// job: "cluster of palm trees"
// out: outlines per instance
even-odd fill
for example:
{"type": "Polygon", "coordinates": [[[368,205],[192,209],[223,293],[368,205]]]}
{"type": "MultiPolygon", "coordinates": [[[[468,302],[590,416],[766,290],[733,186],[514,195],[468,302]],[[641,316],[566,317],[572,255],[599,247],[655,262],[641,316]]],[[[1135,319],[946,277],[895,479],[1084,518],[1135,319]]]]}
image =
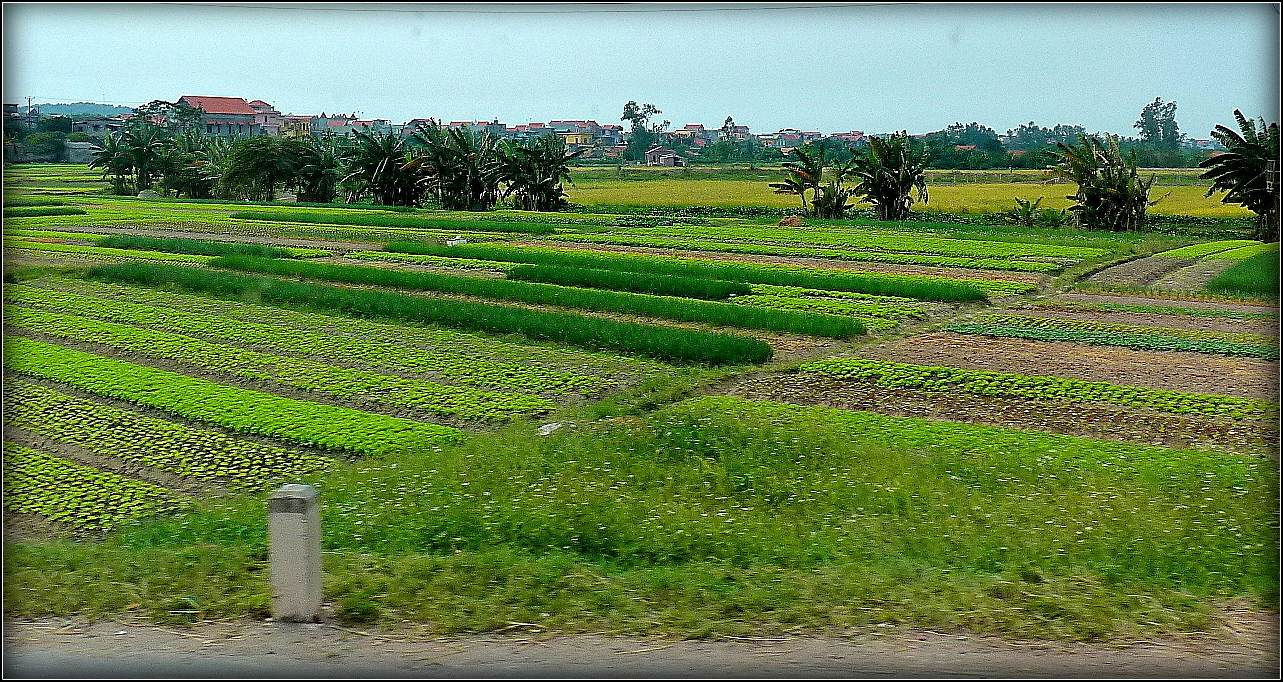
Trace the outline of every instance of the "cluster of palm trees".
{"type": "Polygon", "coordinates": [[[836,154],[826,146],[805,146],[792,150],[793,159],[782,164],[788,175],[782,182],[769,184],[778,193],[795,194],[801,197],[803,213],[811,217],[837,219],[844,218],[852,207],[847,200],[854,197],[875,207],[879,220],[898,221],[908,219],[911,205],[916,201],[928,201],[925,176],[929,153],[925,146],[902,131],[883,138],[870,136],[866,149],[850,151],[850,155],[836,154]],[[807,192],[811,192],[811,202],[807,201],[807,192]]]}
{"type": "Polygon", "coordinates": [[[484,132],[428,124],[407,137],[394,133],[357,131],[352,138],[320,137],[287,138],[263,135],[233,140],[144,123],[107,137],[93,156],[89,167],[101,170],[116,194],[132,194],[146,190],[195,198],[275,200],[280,192],[295,192],[299,202],[331,203],[341,198],[346,203],[366,202],[391,206],[421,206],[434,203],[448,210],[486,211],[508,198],[517,209],[555,212],[567,206],[563,185],[569,181],[569,163],[583,151],[570,152],[562,137],[553,134],[525,141],[499,140],[484,132]]]}

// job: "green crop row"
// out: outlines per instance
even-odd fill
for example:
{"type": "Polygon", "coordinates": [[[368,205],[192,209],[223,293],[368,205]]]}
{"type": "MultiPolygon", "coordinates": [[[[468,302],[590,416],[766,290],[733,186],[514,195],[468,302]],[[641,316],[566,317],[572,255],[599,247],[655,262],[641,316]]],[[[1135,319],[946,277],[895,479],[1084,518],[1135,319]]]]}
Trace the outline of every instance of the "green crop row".
{"type": "Polygon", "coordinates": [[[939,392],[962,392],[987,396],[1033,400],[1056,400],[1077,403],[1100,403],[1149,408],[1176,414],[1195,414],[1213,418],[1262,419],[1277,414],[1278,404],[1256,399],[1186,393],[1054,377],[928,366],[853,358],[821,360],[800,365],[800,371],[853,380],[862,381],[889,388],[906,388],[939,392]]]}
{"type": "Polygon", "coordinates": [[[491,270],[505,272],[521,266],[516,263],[511,263],[463,258],[455,258],[439,256],[378,251],[360,251],[345,254],[344,257],[361,260],[384,262],[407,263],[456,269],[462,269],[491,270]]]}
{"type": "MultiPolygon", "coordinates": [[[[246,294],[257,296],[263,303],[360,316],[370,316],[502,333],[515,333],[595,349],[609,349],[638,353],[665,360],[719,364],[745,364],[765,362],[772,354],[770,345],[755,339],[724,334],[619,322],[577,315],[461,301],[434,299],[386,292],[337,287],[185,268],[143,264],[103,266],[90,269],[88,277],[147,286],[178,286],[190,291],[239,299],[246,294]]],[[[275,264],[286,261],[262,261],[275,264]]]]}
{"type": "Polygon", "coordinates": [[[461,431],[443,426],[282,397],[225,385],[19,337],[8,337],[5,342],[5,367],[13,371],[60,382],[86,391],[155,408],[190,419],[216,424],[236,431],[264,435],[303,445],[376,456],[390,451],[426,451],[432,447],[463,440],[461,431]]]}
{"type": "MultiPolygon", "coordinates": [[[[95,239],[97,246],[117,248],[212,256],[239,255],[273,258],[293,258],[304,257],[296,250],[258,244],[173,238],[161,238],[132,235],[110,235],[95,239]]],[[[305,250],[304,255],[325,256],[330,255],[328,251],[316,249],[305,250]]]]}
{"type": "MultiPolygon", "coordinates": [[[[654,377],[671,373],[675,368],[642,358],[613,355],[563,347],[549,347],[507,342],[460,330],[381,322],[351,317],[344,317],[214,298],[168,290],[156,290],[77,278],[51,278],[40,283],[40,289],[106,300],[105,305],[133,305],[146,310],[182,312],[212,319],[237,321],[251,325],[254,333],[263,333],[263,326],[283,328],[285,334],[298,332],[301,337],[329,337],[337,342],[347,340],[365,343],[394,344],[383,358],[393,368],[404,358],[405,366],[412,371],[440,371],[456,362],[474,367],[479,373],[492,364],[502,366],[518,380],[530,368],[537,369],[556,383],[561,375],[588,375],[592,384],[584,385],[568,380],[567,385],[579,390],[594,390],[598,380],[607,379],[609,384],[617,384],[622,376],[654,377]],[[440,358],[448,364],[435,364],[419,356],[440,358]]],[[[15,295],[21,295],[22,287],[13,287],[15,295]]]]}
{"type": "Polygon", "coordinates": [[[5,218],[76,215],[84,215],[88,212],[80,207],[66,206],[18,206],[12,207],[7,206],[2,210],[5,218]]]}
{"type": "Polygon", "coordinates": [[[918,234],[889,233],[858,229],[844,229],[836,227],[758,227],[734,225],[730,226],[674,226],[632,230],[629,235],[641,237],[666,237],[723,242],[732,241],[794,245],[834,246],[849,249],[872,249],[881,251],[981,258],[1001,258],[1024,257],[1080,260],[1105,255],[1107,250],[1087,247],[935,237],[918,234]]]}
{"type": "Polygon", "coordinates": [[[1024,303],[1022,307],[1035,310],[1100,311],[1114,311],[1202,317],[1225,318],[1253,320],[1264,319],[1278,319],[1279,315],[1275,313],[1253,313],[1221,308],[1193,308],[1169,306],[1162,306],[1049,300],[1024,303]]]}
{"type": "Polygon", "coordinates": [[[976,323],[985,323],[1016,327],[1061,330],[1073,330],[1124,335],[1145,335],[1201,341],[1218,342],[1263,346],[1278,345],[1278,338],[1258,334],[1143,326],[1100,322],[1092,320],[1050,318],[1002,313],[992,313],[977,316],[971,320],[976,323]]]}
{"type": "Polygon", "coordinates": [[[190,501],[154,484],[85,466],[42,452],[5,441],[3,447],[4,484],[3,507],[7,513],[37,514],[85,530],[106,530],[129,521],[161,514],[179,512],[189,505],[190,501]]]}
{"type": "Polygon", "coordinates": [[[859,273],[855,274],[840,270],[754,263],[736,263],[705,259],[674,258],[659,256],[592,253],[547,247],[517,247],[493,244],[473,244],[445,247],[413,242],[392,242],[385,247],[388,251],[573,267],[619,270],[629,272],[672,275],[837,291],[848,291],[881,296],[893,296],[923,300],[962,301],[983,300],[987,290],[1023,292],[1037,287],[1023,283],[859,273]]]}
{"type": "Polygon", "coordinates": [[[207,370],[250,379],[271,381],[303,390],[397,406],[410,407],[443,416],[489,420],[508,419],[518,413],[553,409],[555,404],[545,399],[523,394],[491,392],[334,366],[311,359],[276,355],[208,342],[197,338],[79,316],[53,313],[11,306],[6,309],[6,322],[19,328],[67,339],[95,343],[149,357],[171,360],[207,370]]]}
{"type": "Polygon", "coordinates": [[[1220,252],[1208,256],[1208,260],[1223,260],[1242,261],[1263,254],[1273,254],[1276,260],[1278,257],[1279,242],[1273,242],[1271,243],[1260,243],[1252,245],[1220,252]]]}
{"type": "Polygon", "coordinates": [[[720,300],[750,293],[750,287],[746,283],[702,278],[638,273],[626,273],[614,270],[575,268],[563,266],[523,265],[506,271],[507,279],[555,284],[566,286],[595,288],[640,293],[661,296],[670,296],[708,300],[720,300]]]}
{"type": "Polygon", "coordinates": [[[1155,254],[1157,256],[1174,258],[1195,259],[1210,255],[1260,243],[1252,240],[1224,240],[1191,245],[1155,254]]]}
{"type": "Polygon", "coordinates": [[[616,245],[777,256],[789,256],[908,265],[919,265],[1028,272],[1053,272],[1063,269],[1064,265],[1046,262],[923,254],[768,244],[706,240],[678,237],[651,237],[612,233],[608,234],[562,234],[548,237],[552,241],[616,245]]]}
{"type": "Polygon", "coordinates": [[[409,272],[367,267],[240,257],[222,257],[210,263],[215,267],[244,271],[405,289],[438,291],[494,299],[620,313],[642,315],[684,321],[840,338],[864,333],[866,329],[856,321],[813,313],[750,309],[723,303],[622,292],[584,289],[558,285],[422,272],[409,272]]]}
{"type": "Polygon", "coordinates": [[[264,490],[283,483],[295,482],[323,471],[333,460],[320,455],[226,436],[218,432],[192,428],[63,393],[30,382],[11,380],[4,385],[6,425],[27,430],[50,439],[86,449],[96,454],[202,481],[218,482],[235,488],[264,490]]]}
{"type": "Polygon", "coordinates": [[[611,384],[602,378],[495,360],[430,351],[398,344],[393,338],[386,341],[365,340],[271,324],[259,324],[208,313],[191,313],[169,308],[135,304],[115,299],[103,299],[12,284],[4,289],[6,301],[63,313],[71,313],[125,324],[138,325],[282,352],[350,361],[407,372],[432,372],[447,378],[452,383],[510,391],[563,393],[574,391],[590,394],[605,390],[611,384]]]}
{"type": "Polygon", "coordinates": [[[16,197],[6,196],[3,200],[3,208],[20,207],[35,207],[62,206],[67,203],[63,200],[54,198],[32,197],[16,197]]]}
{"type": "Polygon", "coordinates": [[[440,230],[548,234],[556,231],[556,226],[547,223],[491,222],[415,217],[362,212],[349,214],[327,213],[312,213],[296,211],[239,211],[231,214],[230,218],[288,222],[293,222],[440,230]]]}
{"type": "Polygon", "coordinates": [[[91,242],[96,239],[99,235],[83,232],[56,231],[23,229],[12,229],[7,227],[4,231],[4,236],[30,240],[31,238],[42,239],[58,239],[91,242]]]}
{"type": "MultiPolygon", "coordinates": [[[[829,314],[861,317],[872,317],[888,320],[904,317],[913,317],[917,315],[897,314],[894,308],[879,304],[818,297],[801,297],[760,294],[735,297],[732,302],[738,305],[742,305],[790,310],[807,310],[829,314]]],[[[895,327],[896,323],[888,325],[877,325],[881,328],[895,327]]]]}
{"type": "Polygon", "coordinates": [[[1187,351],[1215,354],[1256,357],[1274,361],[1280,356],[1278,347],[1196,340],[1140,334],[1123,334],[1108,332],[1019,327],[982,323],[949,325],[945,330],[959,333],[1003,337],[1011,337],[1045,341],[1065,341],[1098,345],[1120,346],[1144,350],[1187,351]]]}
{"type": "Polygon", "coordinates": [[[79,255],[130,260],[148,260],[205,264],[212,260],[212,256],[181,254],[92,246],[38,242],[6,237],[3,241],[5,247],[10,247],[79,255]]]}

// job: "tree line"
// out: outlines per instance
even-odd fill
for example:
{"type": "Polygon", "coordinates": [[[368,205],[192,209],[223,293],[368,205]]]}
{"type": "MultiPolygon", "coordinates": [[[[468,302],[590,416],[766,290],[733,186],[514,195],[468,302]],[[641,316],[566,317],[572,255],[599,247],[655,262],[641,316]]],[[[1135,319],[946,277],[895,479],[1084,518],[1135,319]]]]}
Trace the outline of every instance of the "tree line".
{"type": "Polygon", "coordinates": [[[358,131],[351,137],[307,136],[295,138],[261,135],[238,139],[206,135],[199,130],[200,111],[170,103],[155,102],[140,108],[119,133],[109,133],[92,156],[89,167],[101,170],[113,193],[130,195],[150,190],[162,195],[183,195],[191,198],[242,199],[273,202],[280,192],[296,193],[299,202],[324,203],[337,202],[416,207],[433,204],[449,210],[486,211],[505,199],[522,210],[555,211],[566,207],[563,183],[568,180],[570,162],[583,152],[570,150],[556,133],[525,141],[498,140],[484,131],[445,128],[435,123],[422,126],[411,135],[358,131]]]}
{"type": "MultiPolygon", "coordinates": [[[[803,215],[817,218],[838,219],[847,217],[855,206],[847,201],[853,198],[871,205],[880,221],[907,221],[913,203],[930,201],[925,177],[934,151],[929,142],[902,131],[883,137],[872,136],[864,148],[849,147],[836,155],[828,145],[812,144],[791,150],[791,159],[783,163],[786,179],[768,185],[777,192],[800,196],[803,215]]],[[[1154,202],[1148,198],[1156,177],[1142,178],[1137,150],[1126,150],[1119,136],[1078,133],[1075,141],[1057,141],[1051,174],[1077,184],[1066,221],[1083,230],[1140,231],[1147,228],[1147,210],[1154,202]]],[[[1246,118],[1239,110],[1233,111],[1239,131],[1219,124],[1210,134],[1228,150],[1201,161],[1198,166],[1207,170],[1199,178],[1213,180],[1206,196],[1225,191],[1222,202],[1239,204],[1255,213],[1253,239],[1277,242],[1279,217],[1279,124],[1246,118]]],[[[1023,202],[1017,209],[1032,219],[1037,216],[1036,205],[1023,202]]]]}

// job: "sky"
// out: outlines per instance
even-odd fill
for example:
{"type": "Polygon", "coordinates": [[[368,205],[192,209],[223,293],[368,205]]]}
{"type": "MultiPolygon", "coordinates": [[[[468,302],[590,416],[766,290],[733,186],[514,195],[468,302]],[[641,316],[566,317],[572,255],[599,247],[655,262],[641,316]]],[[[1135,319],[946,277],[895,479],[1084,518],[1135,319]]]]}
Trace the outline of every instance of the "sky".
{"type": "Polygon", "coordinates": [[[1217,123],[1236,129],[1232,112],[1279,121],[1279,3],[232,3],[198,3],[4,3],[3,99],[5,103],[94,101],[132,106],[189,95],[259,98],[290,114],[349,113],[401,123],[418,116],[449,120],[499,120],[507,124],[584,119],[617,124],[625,102],[654,103],[675,129],[689,123],[719,128],[727,116],[761,134],[787,127],[824,132],[928,132],[975,121],[1002,133],[1023,123],[1081,125],[1089,131],[1133,135],[1141,110],[1157,98],[1174,103],[1181,133],[1204,140],[1217,123]]]}

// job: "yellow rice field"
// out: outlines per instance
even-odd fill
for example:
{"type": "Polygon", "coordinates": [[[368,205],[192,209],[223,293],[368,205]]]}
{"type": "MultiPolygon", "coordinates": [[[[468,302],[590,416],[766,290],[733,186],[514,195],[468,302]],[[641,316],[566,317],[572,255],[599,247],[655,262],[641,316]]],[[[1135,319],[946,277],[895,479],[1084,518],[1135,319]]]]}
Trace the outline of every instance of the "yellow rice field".
{"type": "MultiPolygon", "coordinates": [[[[591,180],[578,182],[567,189],[569,200],[583,205],[666,206],[761,206],[783,208],[801,206],[798,196],[774,193],[763,181],[664,178],[655,180],[635,181],[591,180]]],[[[961,213],[992,213],[1005,211],[1014,207],[1016,198],[1032,201],[1042,197],[1041,207],[1063,209],[1073,203],[1065,197],[1074,192],[1076,186],[1071,183],[1046,184],[1030,183],[968,183],[928,186],[929,200],[928,204],[915,204],[915,210],[961,213]]],[[[1231,218],[1252,216],[1250,212],[1238,205],[1220,203],[1221,194],[1205,198],[1206,188],[1195,186],[1154,187],[1150,199],[1158,201],[1149,211],[1157,214],[1231,218]]]]}

